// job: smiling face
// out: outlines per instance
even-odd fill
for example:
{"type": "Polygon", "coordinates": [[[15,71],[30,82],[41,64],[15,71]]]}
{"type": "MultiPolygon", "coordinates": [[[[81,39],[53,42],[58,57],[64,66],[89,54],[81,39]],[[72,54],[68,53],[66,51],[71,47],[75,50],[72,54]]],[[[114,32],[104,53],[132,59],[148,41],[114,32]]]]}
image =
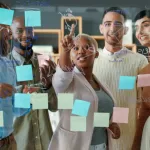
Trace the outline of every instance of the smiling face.
{"type": "Polygon", "coordinates": [[[31,27],[25,27],[24,18],[22,17],[17,17],[19,18],[15,18],[11,27],[12,31],[12,33],[14,40],[15,40],[21,44],[22,49],[26,49],[28,47],[32,45],[33,37],[34,36],[33,32],[33,28],[31,27]]]}
{"type": "Polygon", "coordinates": [[[80,37],[75,38],[74,42],[75,46],[71,49],[71,56],[74,63],[78,68],[81,68],[92,67],[94,63],[95,58],[98,57],[98,53],[97,49],[92,41],[91,36],[90,38],[80,35],[82,36],[78,36],[80,37]]]}
{"type": "Polygon", "coordinates": [[[110,12],[106,13],[103,19],[103,21],[101,25],[100,26],[100,32],[104,35],[105,41],[105,43],[113,46],[120,44],[122,44],[122,40],[124,35],[126,32],[127,27],[125,27],[125,20],[123,16],[122,15],[115,12],[110,12]]]}
{"type": "Polygon", "coordinates": [[[139,41],[141,44],[141,45],[145,46],[150,47],[150,18],[146,17],[145,17],[143,18],[142,18],[136,21],[135,23],[136,33],[136,37],[139,41]]]}

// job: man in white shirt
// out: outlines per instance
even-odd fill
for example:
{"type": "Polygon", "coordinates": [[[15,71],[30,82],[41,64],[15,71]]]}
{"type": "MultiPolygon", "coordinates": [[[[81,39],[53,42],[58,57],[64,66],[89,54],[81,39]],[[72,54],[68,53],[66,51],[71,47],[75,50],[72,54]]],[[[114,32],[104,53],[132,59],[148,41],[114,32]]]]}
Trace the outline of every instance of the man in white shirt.
{"type": "MultiPolygon", "coordinates": [[[[120,90],[119,87],[119,80],[120,76],[137,76],[139,71],[148,64],[147,58],[138,53],[135,53],[122,46],[123,36],[127,33],[128,29],[125,25],[126,20],[127,18],[125,12],[121,9],[117,7],[112,7],[105,10],[105,11],[103,15],[102,24],[100,24],[100,31],[103,35],[105,39],[105,46],[103,50],[99,52],[99,58],[95,61],[94,68],[94,73],[97,77],[102,83],[103,84],[109,87],[110,91],[112,92],[115,99],[116,107],[122,107],[129,108],[129,113],[128,124],[119,124],[121,132],[121,138],[116,140],[109,137],[109,149],[112,150],[131,150],[135,135],[136,129],[136,117],[137,95],[137,91],[136,86],[131,90],[120,90]]],[[[138,150],[136,149],[132,148],[134,149],[132,150],[138,150]]]]}
{"type": "MultiPolygon", "coordinates": [[[[136,37],[140,43],[142,45],[148,47],[149,51],[149,53],[150,55],[150,10],[144,10],[140,12],[139,12],[136,16],[134,20],[135,24],[135,33],[136,37]]],[[[140,108],[140,112],[141,114],[138,119],[138,120],[143,123],[138,127],[137,131],[139,135],[138,137],[142,137],[139,139],[141,139],[139,147],[140,147],[141,144],[141,150],[149,150],[150,148],[150,117],[150,111],[149,107],[145,107],[145,105],[142,105],[140,108]],[[143,130],[143,134],[142,136],[142,132],[143,130]],[[143,114],[145,115],[142,115],[143,114]]],[[[146,101],[150,102],[150,97],[148,96],[146,100],[146,101]]],[[[147,58],[150,58],[150,56],[148,55],[149,57],[147,58]]],[[[149,89],[147,92],[149,93],[149,89]]]]}

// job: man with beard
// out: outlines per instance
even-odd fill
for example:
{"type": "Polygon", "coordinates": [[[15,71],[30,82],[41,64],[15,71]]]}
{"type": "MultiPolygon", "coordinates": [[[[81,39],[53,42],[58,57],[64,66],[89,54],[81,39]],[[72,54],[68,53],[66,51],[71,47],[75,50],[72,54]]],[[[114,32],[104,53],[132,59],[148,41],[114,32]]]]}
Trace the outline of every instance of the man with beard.
{"type": "Polygon", "coordinates": [[[131,150],[134,139],[136,127],[136,116],[137,94],[137,90],[135,86],[134,89],[130,90],[120,90],[119,87],[119,80],[120,76],[137,76],[139,71],[148,64],[147,58],[138,53],[135,53],[129,50],[125,47],[122,46],[123,37],[127,32],[128,28],[125,25],[126,20],[127,18],[125,12],[121,9],[117,7],[111,7],[104,11],[102,22],[100,26],[100,32],[104,35],[105,41],[105,46],[103,50],[99,52],[99,58],[95,61],[94,68],[94,73],[97,77],[104,85],[108,86],[114,97],[116,106],[114,107],[122,107],[129,108],[129,113],[128,124],[119,124],[120,128],[121,135],[119,139],[116,140],[111,138],[111,135],[109,138],[109,142],[110,150],[131,150]]]}
{"type": "MultiPolygon", "coordinates": [[[[21,91],[25,93],[40,92],[48,92],[49,98],[49,108],[51,111],[55,111],[57,106],[56,101],[57,103],[57,98],[56,96],[50,80],[47,80],[48,77],[46,76],[48,69],[43,67],[40,71],[39,69],[39,65],[37,59],[37,55],[33,52],[32,48],[33,44],[33,28],[29,27],[25,27],[25,24],[24,17],[16,17],[13,21],[11,28],[13,37],[13,49],[9,56],[10,59],[13,60],[14,64],[14,70],[16,66],[23,65],[32,65],[33,73],[34,78],[33,81],[27,82],[23,82],[19,83],[24,86],[23,87],[21,91]],[[40,87],[38,91],[37,88],[33,89],[28,87],[30,84],[39,86],[40,87]],[[45,91],[41,88],[46,88],[46,90],[45,91]],[[43,85],[40,84],[43,83],[43,85]]],[[[17,142],[17,146],[18,150],[47,150],[49,142],[52,136],[52,128],[50,122],[48,111],[48,110],[44,109],[46,110],[31,110],[29,114],[23,117],[17,118],[14,122],[14,132],[15,138],[17,142]]],[[[51,73],[55,73],[55,65],[51,60],[45,62],[48,63],[50,67],[51,73]]]]}
{"type": "MultiPolygon", "coordinates": [[[[145,103],[139,103],[139,110],[138,123],[136,137],[137,137],[134,144],[135,146],[138,145],[138,146],[137,150],[139,150],[141,144],[141,150],[149,150],[150,148],[150,113],[150,109],[143,104],[145,103]],[[143,131],[143,136],[142,134],[143,131]]],[[[135,22],[135,28],[136,32],[135,33],[136,37],[141,44],[142,45],[146,47],[148,47],[150,53],[150,10],[144,10],[140,12],[136,15],[136,16],[134,20],[135,22]]],[[[149,87],[147,87],[147,98],[142,100],[145,102],[145,101],[150,103],[150,99],[149,95],[150,91],[149,87]]],[[[146,72],[144,73],[150,74],[150,72],[146,72]]],[[[149,68],[150,67],[148,64],[147,68],[149,68]]]]}

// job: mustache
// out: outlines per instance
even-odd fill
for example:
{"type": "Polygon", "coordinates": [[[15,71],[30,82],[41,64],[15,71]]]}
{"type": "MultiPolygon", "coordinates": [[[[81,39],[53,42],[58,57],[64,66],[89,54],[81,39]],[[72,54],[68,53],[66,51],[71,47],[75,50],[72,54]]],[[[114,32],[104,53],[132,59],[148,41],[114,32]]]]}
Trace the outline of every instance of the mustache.
{"type": "Polygon", "coordinates": [[[32,42],[34,40],[30,38],[25,39],[23,38],[19,40],[22,41],[20,42],[24,41],[28,43],[28,42],[32,42]]]}

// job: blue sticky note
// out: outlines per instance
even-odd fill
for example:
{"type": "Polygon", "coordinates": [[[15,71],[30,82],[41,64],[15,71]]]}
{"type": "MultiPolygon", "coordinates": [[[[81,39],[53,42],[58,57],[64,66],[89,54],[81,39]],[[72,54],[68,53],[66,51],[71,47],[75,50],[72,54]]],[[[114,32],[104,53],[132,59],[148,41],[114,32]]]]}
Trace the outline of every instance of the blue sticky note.
{"type": "Polygon", "coordinates": [[[19,108],[30,108],[30,103],[31,95],[30,94],[16,93],[14,97],[14,107],[19,108]]]}
{"type": "Polygon", "coordinates": [[[25,26],[28,27],[40,27],[41,25],[41,12],[39,11],[25,11],[25,26]]]}
{"type": "Polygon", "coordinates": [[[90,102],[85,101],[76,99],[73,106],[72,113],[73,114],[85,117],[88,115],[89,108],[90,106],[90,102]]]}
{"type": "Polygon", "coordinates": [[[33,76],[32,67],[31,65],[25,65],[21,66],[16,66],[17,81],[28,81],[33,80],[33,76]]]}
{"type": "Polygon", "coordinates": [[[0,18],[0,24],[9,25],[13,24],[12,23],[14,12],[14,10],[4,9],[5,8],[0,8],[0,15],[1,13],[0,18]]]}
{"type": "Polygon", "coordinates": [[[120,76],[119,85],[119,89],[124,90],[132,90],[133,89],[135,85],[136,77],[134,76],[120,76]]]}

